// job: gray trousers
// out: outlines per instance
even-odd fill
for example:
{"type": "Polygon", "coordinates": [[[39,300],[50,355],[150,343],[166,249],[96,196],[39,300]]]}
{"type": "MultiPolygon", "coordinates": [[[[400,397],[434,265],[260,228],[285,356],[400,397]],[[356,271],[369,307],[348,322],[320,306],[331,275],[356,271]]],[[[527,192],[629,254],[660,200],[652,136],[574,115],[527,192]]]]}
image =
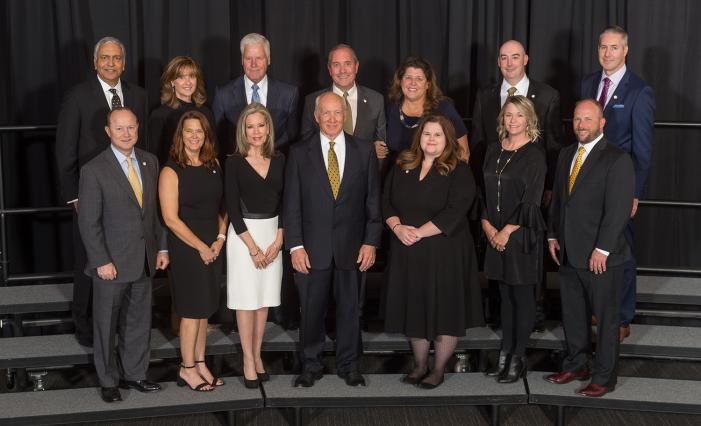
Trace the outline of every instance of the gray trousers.
{"type": "Polygon", "coordinates": [[[150,358],[151,312],[152,285],[151,278],[144,275],[137,282],[117,283],[94,278],[93,285],[94,364],[101,387],[114,387],[119,384],[121,363],[122,379],[132,381],[145,380],[150,358]],[[118,333],[119,338],[115,349],[115,338],[118,333]],[[118,355],[120,363],[116,362],[118,355]]]}

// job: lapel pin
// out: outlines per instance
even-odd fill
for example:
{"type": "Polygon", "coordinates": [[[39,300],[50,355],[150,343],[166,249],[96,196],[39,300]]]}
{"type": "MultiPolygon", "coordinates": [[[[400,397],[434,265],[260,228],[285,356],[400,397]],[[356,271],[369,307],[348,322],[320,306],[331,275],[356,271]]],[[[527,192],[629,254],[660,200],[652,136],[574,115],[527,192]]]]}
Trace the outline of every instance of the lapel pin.
{"type": "Polygon", "coordinates": [[[405,174],[408,174],[409,172],[409,170],[405,170],[405,174]]]}
{"type": "Polygon", "coordinates": [[[364,98],[363,101],[365,103],[367,103],[367,99],[364,98]]]}
{"type": "Polygon", "coordinates": [[[216,174],[217,173],[216,170],[211,171],[214,173],[212,174],[216,174]]]}
{"type": "Polygon", "coordinates": [[[142,162],[142,165],[145,166],[146,166],[146,162],[142,162]]]}
{"type": "Polygon", "coordinates": [[[535,98],[535,95],[533,94],[532,93],[531,98],[535,98]]]}
{"type": "Polygon", "coordinates": [[[618,99],[618,97],[619,96],[615,95],[614,94],[613,99],[618,99]]]}

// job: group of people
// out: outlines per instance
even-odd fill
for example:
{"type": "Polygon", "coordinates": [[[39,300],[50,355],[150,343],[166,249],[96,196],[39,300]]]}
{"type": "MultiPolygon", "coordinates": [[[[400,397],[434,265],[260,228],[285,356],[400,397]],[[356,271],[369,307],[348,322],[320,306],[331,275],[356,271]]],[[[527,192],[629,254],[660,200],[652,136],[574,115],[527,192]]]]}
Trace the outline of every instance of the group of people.
{"type": "Polygon", "coordinates": [[[285,304],[286,269],[291,265],[299,302],[302,371],[293,384],[307,388],[323,377],[324,320],[331,292],[336,302],[336,370],[349,386],[366,385],[358,365],[362,351],[360,322],[365,272],[374,265],[384,229],[390,236],[385,282],[385,331],[407,335],[414,355],[414,367],[401,381],[430,390],[443,382],[445,368],[466,329],[484,324],[478,263],[469,217],[478,218],[487,243],[483,270],[500,297],[502,346],[497,364],[485,373],[504,383],[517,381],[527,372],[526,345],[535,323],[543,284],[545,247],[558,265],[568,354],[561,372],[544,378],[556,384],[593,378],[579,393],[597,397],[614,389],[619,341],[632,318],[624,276],[635,278],[630,223],[645,185],[651,148],[654,105],[651,88],[626,68],[627,35],[621,27],[608,27],[599,38],[599,58],[603,69],[586,78],[572,120],[578,144],[563,148],[558,91],[525,75],[528,57],[522,44],[512,39],[501,46],[497,61],[503,77],[501,84],[478,92],[470,144],[463,120],[438,86],[431,64],[419,56],[406,57],[393,76],[386,109],[382,94],[355,83],[360,61],[351,47],[341,43],[330,50],[327,66],[333,85],[308,95],[298,118],[299,89],[267,76],[271,47],[266,37],[252,32],[240,40],[243,75],[217,88],[210,111],[200,67],[190,56],[176,56],[166,67],[161,78],[161,105],[148,116],[146,91],[121,79],[126,51],[121,41],[108,36],[97,42],[93,56],[97,76],[69,91],[59,117],[56,148],[62,195],[74,207],[76,270],[73,307],[77,341],[94,349],[94,361],[104,401],[121,401],[119,387],[154,393],[161,385],[146,379],[150,348],[151,278],[168,265],[174,311],[180,318],[181,364],[176,383],[207,393],[226,383],[210,371],[204,360],[208,319],[219,307],[219,276],[225,256],[228,309],[234,309],[242,348],[244,386],[254,389],[269,378],[260,355],[269,308],[285,304]],[[598,321],[596,361],[589,367],[591,321],[598,321]],[[435,358],[428,362],[432,342],[435,358]]]}

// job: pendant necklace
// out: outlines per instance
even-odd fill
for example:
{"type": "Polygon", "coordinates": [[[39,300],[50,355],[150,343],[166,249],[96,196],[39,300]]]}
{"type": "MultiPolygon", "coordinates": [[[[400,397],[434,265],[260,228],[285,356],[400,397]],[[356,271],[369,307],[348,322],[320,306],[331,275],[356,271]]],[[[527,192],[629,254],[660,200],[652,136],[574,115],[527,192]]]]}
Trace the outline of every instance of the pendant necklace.
{"type": "Polygon", "coordinates": [[[502,157],[502,155],[505,151],[502,147],[500,153],[497,159],[495,172],[497,176],[497,212],[500,212],[501,188],[501,176],[503,172],[518,151],[518,149],[514,150],[505,162],[501,170],[499,167],[502,157]]]}

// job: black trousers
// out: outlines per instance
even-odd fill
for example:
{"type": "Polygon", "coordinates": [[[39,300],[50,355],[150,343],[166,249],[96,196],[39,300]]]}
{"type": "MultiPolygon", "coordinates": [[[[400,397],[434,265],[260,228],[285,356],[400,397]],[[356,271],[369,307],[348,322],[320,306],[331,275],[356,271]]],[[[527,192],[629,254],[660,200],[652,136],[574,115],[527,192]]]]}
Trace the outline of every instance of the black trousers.
{"type": "Polygon", "coordinates": [[[303,367],[304,371],[320,371],[323,367],[321,360],[321,355],[325,339],[325,319],[331,287],[336,303],[336,326],[337,330],[336,351],[336,362],[337,372],[341,374],[358,369],[360,333],[359,305],[358,301],[360,274],[359,270],[341,270],[333,267],[325,270],[311,269],[308,275],[295,273],[295,280],[299,293],[301,311],[300,334],[300,342],[302,346],[303,367]]]}
{"type": "Polygon", "coordinates": [[[592,368],[592,383],[614,388],[617,380],[617,368],[619,353],[619,314],[623,269],[623,265],[612,267],[608,266],[605,273],[597,275],[586,269],[575,268],[568,264],[563,264],[559,270],[560,288],[564,330],[567,349],[567,356],[563,362],[563,370],[577,372],[587,367],[588,356],[591,352],[591,315],[596,315],[598,320],[596,342],[596,353],[592,368]]]}
{"type": "Polygon", "coordinates": [[[536,307],[534,294],[535,290],[535,285],[510,285],[503,282],[499,282],[499,287],[501,299],[502,346],[501,350],[507,353],[520,356],[524,356],[525,352],[534,324],[536,307]]]}
{"type": "Polygon", "coordinates": [[[92,278],[84,274],[84,272],[87,262],[87,254],[79,231],[77,214],[74,208],[73,213],[73,223],[72,227],[73,235],[74,261],[74,274],[73,297],[71,308],[73,321],[74,321],[76,338],[80,341],[92,342],[93,336],[92,293],[92,278]]]}

